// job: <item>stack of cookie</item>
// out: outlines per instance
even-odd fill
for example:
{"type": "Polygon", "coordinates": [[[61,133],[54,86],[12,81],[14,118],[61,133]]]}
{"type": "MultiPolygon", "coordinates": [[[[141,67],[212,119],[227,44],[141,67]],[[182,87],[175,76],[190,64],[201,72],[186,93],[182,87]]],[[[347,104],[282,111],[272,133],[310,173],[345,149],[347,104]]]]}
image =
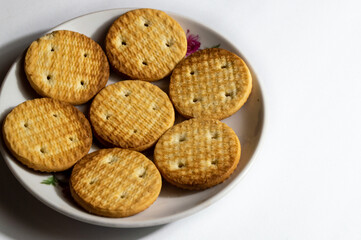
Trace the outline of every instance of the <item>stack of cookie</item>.
{"type": "Polygon", "coordinates": [[[123,14],[111,25],[105,38],[105,51],[93,40],[79,33],[66,30],[52,32],[32,43],[25,56],[25,73],[31,85],[37,93],[44,97],[24,102],[13,109],[6,118],[3,127],[3,136],[10,151],[21,162],[34,170],[49,172],[62,171],[73,167],[70,181],[70,191],[75,201],[90,213],[110,217],[124,217],[133,215],[147,209],[159,196],[162,184],[162,177],[171,184],[184,189],[197,190],[206,189],[221,183],[231,175],[236,168],[241,156],[241,145],[235,132],[220,120],[230,116],[239,110],[247,100],[252,88],[252,78],[244,61],[233,53],[223,49],[214,48],[201,50],[185,58],[187,47],[186,34],[178,23],[164,12],[152,9],[137,9],[123,14]],[[109,62],[113,70],[130,79],[106,86],[109,75],[109,62]],[[170,74],[169,95],[150,82],[162,79],[170,74]],[[89,120],[74,105],[87,103],[91,100],[89,120]],[[94,134],[104,148],[89,154],[94,134]],[[154,146],[154,163],[139,152],[154,146]],[[175,116],[174,109],[188,119],[174,126],[175,116]]]}

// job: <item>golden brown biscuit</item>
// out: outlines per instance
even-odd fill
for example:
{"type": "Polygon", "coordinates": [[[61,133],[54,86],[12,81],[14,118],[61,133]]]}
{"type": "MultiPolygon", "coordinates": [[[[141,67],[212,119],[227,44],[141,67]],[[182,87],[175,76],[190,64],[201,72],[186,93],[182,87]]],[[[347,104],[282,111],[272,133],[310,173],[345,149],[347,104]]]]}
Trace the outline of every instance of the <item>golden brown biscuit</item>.
{"type": "Polygon", "coordinates": [[[177,63],[185,56],[187,49],[187,42],[185,32],[177,22],[165,13],[159,10],[149,9],[137,9],[128,12],[122,15],[113,23],[108,32],[105,42],[107,55],[112,66],[120,72],[128,76],[132,79],[136,79],[149,81],[153,81],[161,79],[170,74],[177,63]]]}
{"type": "Polygon", "coordinates": [[[179,63],[174,70],[171,76],[169,91],[170,97],[177,111],[187,118],[198,117],[202,117],[216,119],[223,119],[230,116],[240,109],[247,100],[252,88],[252,78],[249,69],[242,59],[236,55],[226,50],[217,48],[209,48],[211,49],[200,50],[189,56],[179,63]]]}
{"type": "Polygon", "coordinates": [[[79,33],[65,30],[60,30],[48,34],[33,42],[27,51],[25,58],[25,72],[30,83],[36,92],[45,97],[49,97],[73,104],[82,104],[89,100],[106,85],[109,75],[109,65],[106,56],[102,49],[96,42],[84,35],[79,33]]]}
{"type": "Polygon", "coordinates": [[[62,171],[71,167],[89,151],[92,144],[92,134],[90,124],[83,114],[72,105],[50,98],[38,98],[40,99],[29,100],[15,107],[7,116],[4,122],[3,129],[3,135],[5,143],[14,156],[21,162],[31,168],[41,171],[49,172],[62,171]]]}
{"type": "Polygon", "coordinates": [[[110,217],[127,217],[138,213],[149,207],[157,198],[160,192],[162,184],[161,175],[153,163],[142,154],[138,152],[124,149],[114,148],[112,149],[105,149],[94,152],[86,156],[74,166],[70,180],[70,188],[73,198],[84,208],[88,211],[95,214],[110,217]]]}
{"type": "Polygon", "coordinates": [[[225,124],[217,120],[209,119],[195,119],[188,120],[176,125],[169,130],[161,137],[156,145],[154,153],[154,162],[165,179],[172,184],[181,188],[193,190],[205,189],[216,185],[227,179],[233,172],[236,168],[240,158],[241,152],[241,147],[237,136],[232,129],[225,124]]]}
{"type": "Polygon", "coordinates": [[[109,85],[102,90],[94,99],[90,108],[90,120],[97,138],[106,146],[113,146],[141,151],[152,146],[166,130],[170,128],[174,123],[175,114],[172,104],[167,95],[159,88],[151,83],[142,81],[128,80],[109,85]]]}

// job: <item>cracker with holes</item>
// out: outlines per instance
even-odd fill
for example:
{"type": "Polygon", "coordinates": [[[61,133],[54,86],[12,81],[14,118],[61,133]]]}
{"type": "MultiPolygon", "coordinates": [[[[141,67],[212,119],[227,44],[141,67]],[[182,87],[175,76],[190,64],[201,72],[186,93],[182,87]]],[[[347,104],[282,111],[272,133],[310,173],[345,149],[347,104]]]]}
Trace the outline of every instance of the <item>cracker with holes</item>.
{"type": "Polygon", "coordinates": [[[169,75],[179,61],[184,58],[187,50],[187,42],[185,32],[179,24],[167,14],[159,10],[149,9],[137,9],[128,12],[120,16],[112,25],[109,29],[105,42],[107,56],[112,66],[120,72],[128,76],[132,79],[136,79],[148,81],[153,81],[161,79],[169,75]]]}
{"type": "Polygon", "coordinates": [[[106,85],[109,75],[109,65],[105,54],[101,47],[96,42],[84,35],[79,33],[65,30],[51,32],[33,42],[28,49],[25,58],[25,73],[31,85],[38,94],[45,97],[49,97],[73,104],[82,104],[88,101],[106,85]]]}
{"type": "Polygon", "coordinates": [[[252,78],[249,69],[243,60],[235,54],[223,49],[214,48],[201,50],[194,53],[179,63],[172,73],[170,82],[169,91],[170,97],[177,111],[187,118],[198,117],[217,119],[223,119],[230,116],[239,110],[247,100],[251,92],[252,86],[252,78]]]}
{"type": "Polygon", "coordinates": [[[92,144],[92,136],[91,127],[88,121],[83,114],[72,105],[50,98],[38,98],[40,99],[29,100],[15,107],[7,116],[4,122],[3,129],[3,135],[5,143],[14,156],[21,162],[29,167],[39,171],[50,172],[62,171],[71,167],[79,160],[88,153],[92,144]]]}
{"type": "Polygon", "coordinates": [[[196,118],[182,122],[174,126],[161,137],[156,145],[154,153],[154,162],[158,168],[165,180],[178,187],[191,190],[199,190],[209,188],[223,182],[233,173],[237,166],[241,155],[241,146],[237,136],[233,130],[224,123],[214,119],[201,119],[196,118]]]}
{"type": "Polygon", "coordinates": [[[166,93],[156,86],[148,82],[137,80],[128,80],[109,85],[99,92],[92,102],[90,109],[90,120],[96,136],[104,145],[142,151],[152,146],[158,140],[160,136],[174,124],[175,116],[173,106],[166,93]]]}
{"type": "Polygon", "coordinates": [[[161,189],[162,183],[161,175],[154,164],[142,154],[138,152],[125,149],[115,148],[111,149],[103,149],[92,153],[86,156],[75,165],[72,172],[70,180],[70,187],[71,193],[76,202],[89,212],[95,214],[108,217],[127,217],[138,213],[148,208],[158,197],[161,189]]]}

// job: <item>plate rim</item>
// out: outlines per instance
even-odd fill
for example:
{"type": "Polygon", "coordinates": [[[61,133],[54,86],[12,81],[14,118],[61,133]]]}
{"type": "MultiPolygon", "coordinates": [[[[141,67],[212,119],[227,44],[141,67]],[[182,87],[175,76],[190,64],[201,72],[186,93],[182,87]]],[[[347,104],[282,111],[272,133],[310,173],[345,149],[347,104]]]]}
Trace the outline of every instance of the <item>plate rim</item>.
{"type": "MultiPolygon", "coordinates": [[[[262,114],[263,116],[259,139],[254,151],[248,162],[237,176],[224,188],[214,195],[210,197],[201,203],[186,210],[181,212],[157,219],[150,219],[139,222],[132,222],[128,223],[124,222],[120,223],[113,223],[98,221],[80,216],[67,211],[60,207],[52,204],[43,197],[34,192],[22,179],[16,172],[10,164],[11,159],[7,157],[8,153],[8,150],[4,148],[4,141],[2,137],[0,139],[0,152],[6,164],[15,178],[31,195],[50,208],[62,214],[79,221],[101,226],[117,228],[136,228],[157,226],[172,222],[194,214],[208,207],[222,198],[230,192],[246,175],[254,164],[260,153],[264,144],[268,127],[267,120],[268,113],[267,100],[268,98],[264,90],[263,84],[254,70],[252,66],[246,57],[244,57],[239,48],[234,45],[232,41],[202,23],[183,15],[171,11],[159,9],[173,17],[175,16],[195,23],[213,34],[218,36],[224,40],[229,45],[240,53],[250,70],[252,75],[256,78],[259,86],[259,90],[262,97],[260,100],[262,104],[262,114]]],[[[59,24],[44,32],[43,34],[49,33],[62,26],[80,18],[101,13],[114,11],[115,12],[128,11],[140,8],[134,7],[128,7],[124,8],[113,8],[90,12],[74,17],[59,24]]],[[[25,48],[22,53],[17,56],[7,72],[0,86],[0,99],[3,93],[5,81],[13,69],[19,62],[24,55],[27,48],[25,48]]]]}

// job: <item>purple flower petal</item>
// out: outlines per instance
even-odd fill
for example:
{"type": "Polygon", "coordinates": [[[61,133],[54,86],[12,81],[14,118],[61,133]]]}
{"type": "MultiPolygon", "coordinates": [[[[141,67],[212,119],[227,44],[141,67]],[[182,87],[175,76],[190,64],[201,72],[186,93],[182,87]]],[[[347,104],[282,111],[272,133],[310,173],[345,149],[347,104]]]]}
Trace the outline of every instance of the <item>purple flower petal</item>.
{"type": "Polygon", "coordinates": [[[197,51],[200,48],[201,44],[199,41],[199,35],[196,35],[190,34],[190,32],[188,28],[186,35],[187,37],[187,51],[186,56],[188,56],[193,53],[197,51]]]}

